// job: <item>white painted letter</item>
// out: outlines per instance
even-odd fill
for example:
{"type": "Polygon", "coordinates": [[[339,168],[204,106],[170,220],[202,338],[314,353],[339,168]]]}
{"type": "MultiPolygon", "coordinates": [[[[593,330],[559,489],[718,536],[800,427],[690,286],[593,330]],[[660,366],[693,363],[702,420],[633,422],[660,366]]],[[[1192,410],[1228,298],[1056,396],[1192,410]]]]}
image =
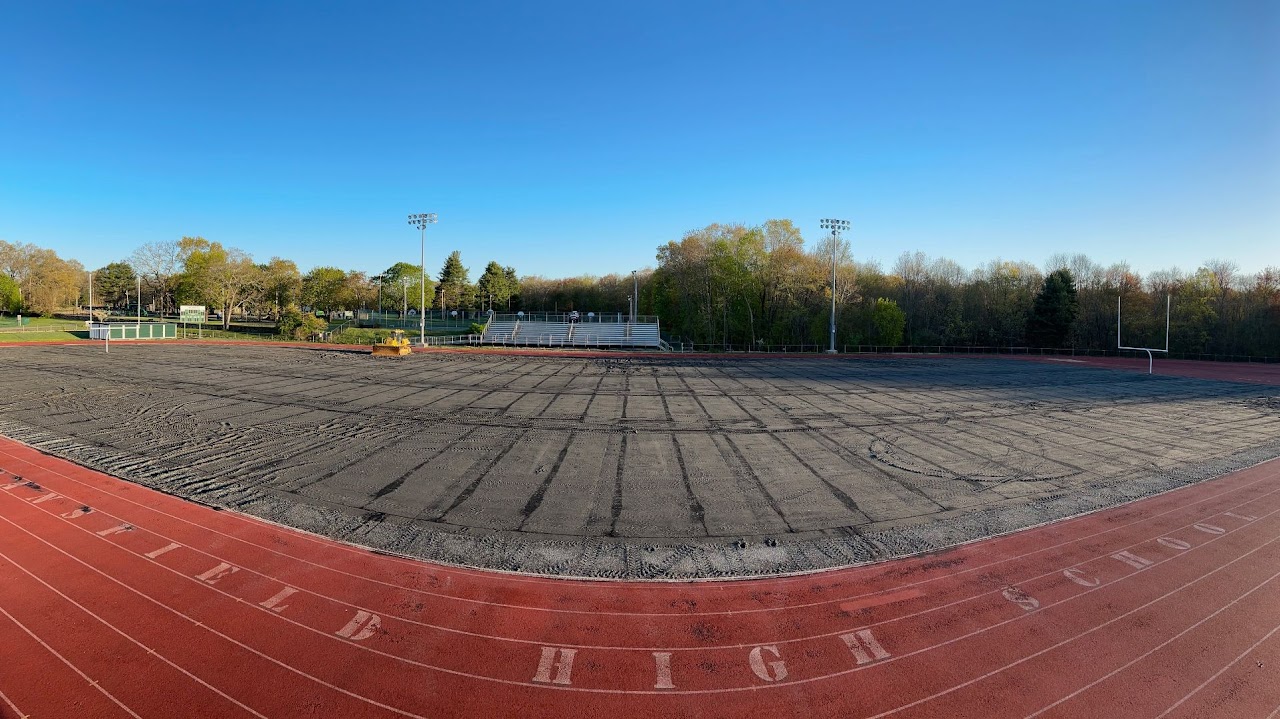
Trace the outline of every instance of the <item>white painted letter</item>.
{"type": "Polygon", "coordinates": [[[1253,521],[1258,518],[1255,516],[1237,514],[1229,511],[1224,513],[1225,516],[1228,516],[1245,521],[1253,521]]]}
{"type": "Polygon", "coordinates": [[[240,569],[224,562],[201,574],[195,577],[212,585],[222,578],[240,569]]]}
{"type": "Polygon", "coordinates": [[[33,504],[37,504],[57,498],[61,496],[61,495],[52,492],[47,494],[42,495],[29,501],[33,504]]]}
{"type": "Polygon", "coordinates": [[[1040,607],[1040,602],[1036,599],[1027,594],[1022,590],[1016,587],[1011,586],[1005,588],[1002,593],[1003,597],[1009,601],[1016,604],[1026,611],[1032,611],[1040,607]]]}
{"type": "Polygon", "coordinates": [[[128,531],[132,531],[134,527],[126,523],[107,529],[96,532],[97,535],[105,537],[111,535],[128,531]]]}
{"type": "Polygon", "coordinates": [[[145,554],[144,556],[151,559],[155,559],[164,554],[173,550],[181,547],[182,545],[175,543],[170,543],[169,545],[145,554]]]}
{"type": "Polygon", "coordinates": [[[749,654],[749,663],[753,672],[760,678],[770,682],[784,680],[787,676],[787,670],[784,662],[780,660],[780,655],[776,646],[759,646],[752,649],[749,654]],[[779,660],[765,663],[762,657],[762,651],[767,651],[779,660]]]}
{"type": "Polygon", "coordinates": [[[1225,533],[1225,529],[1217,526],[1204,523],[1198,523],[1193,525],[1194,528],[1203,532],[1217,535],[1225,533]]]}
{"type": "Polygon", "coordinates": [[[288,605],[280,605],[280,602],[299,590],[287,586],[272,597],[260,603],[261,606],[270,610],[278,613],[288,608],[288,605]]]}
{"type": "Polygon", "coordinates": [[[576,653],[576,649],[549,647],[543,647],[537,671],[533,678],[534,682],[566,685],[570,684],[573,659],[576,653]],[[555,678],[550,675],[553,666],[556,670],[555,678]]]}
{"type": "Polygon", "coordinates": [[[1096,577],[1086,578],[1082,570],[1075,568],[1070,568],[1062,572],[1064,576],[1074,582],[1082,586],[1092,588],[1100,585],[1100,580],[1096,577]]]}
{"type": "Polygon", "coordinates": [[[368,638],[374,634],[380,626],[380,616],[361,610],[357,610],[355,616],[341,629],[335,632],[340,636],[356,641],[360,641],[368,638]]]}
{"type": "Polygon", "coordinates": [[[656,666],[656,679],[654,689],[671,689],[675,686],[672,681],[670,661],[671,652],[652,652],[656,666]]]}
{"type": "Polygon", "coordinates": [[[1127,564],[1136,569],[1144,569],[1155,563],[1150,560],[1137,556],[1126,550],[1110,555],[1114,559],[1118,560],[1127,564]]]}
{"type": "Polygon", "coordinates": [[[61,516],[68,519],[74,519],[89,513],[92,512],[90,508],[82,506],[70,512],[64,513],[61,516]]]}
{"type": "Polygon", "coordinates": [[[870,630],[860,630],[853,633],[845,634],[840,636],[855,658],[857,666],[886,658],[890,656],[873,636],[870,630]]]}
{"type": "Polygon", "coordinates": [[[1163,546],[1180,550],[1190,549],[1191,545],[1185,541],[1166,537],[1162,537],[1155,540],[1163,546]]]}

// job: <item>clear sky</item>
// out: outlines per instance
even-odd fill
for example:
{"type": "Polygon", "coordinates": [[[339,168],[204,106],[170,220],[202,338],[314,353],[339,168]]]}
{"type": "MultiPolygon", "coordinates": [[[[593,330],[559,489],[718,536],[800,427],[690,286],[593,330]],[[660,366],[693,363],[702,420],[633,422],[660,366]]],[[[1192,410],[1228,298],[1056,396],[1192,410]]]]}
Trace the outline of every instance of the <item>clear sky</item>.
{"type": "Polygon", "coordinates": [[[821,217],[848,218],[856,257],[891,263],[901,252],[919,250],[973,266],[998,257],[1041,263],[1055,252],[1084,252],[1103,263],[1126,260],[1142,271],[1226,257],[1248,272],[1280,263],[1280,1],[1072,0],[848,2],[565,2],[493,3],[41,2],[7,2],[0,23],[0,239],[48,246],[93,268],[125,256],[142,243],[198,234],[251,252],[258,261],[289,256],[305,269],[322,264],[376,271],[398,260],[418,261],[418,235],[404,220],[407,213],[437,211],[441,221],[428,231],[427,267],[437,269],[450,249],[461,249],[474,278],[491,258],[531,275],[602,274],[653,265],[656,246],[709,223],[791,218],[815,241],[821,217]]]}

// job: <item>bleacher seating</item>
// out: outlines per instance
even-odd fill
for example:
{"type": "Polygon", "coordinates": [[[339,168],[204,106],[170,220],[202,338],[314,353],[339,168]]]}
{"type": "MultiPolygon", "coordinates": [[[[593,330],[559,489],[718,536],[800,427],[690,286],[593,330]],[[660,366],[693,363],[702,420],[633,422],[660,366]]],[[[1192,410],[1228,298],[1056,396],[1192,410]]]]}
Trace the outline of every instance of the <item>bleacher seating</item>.
{"type": "Polygon", "coordinates": [[[517,344],[533,346],[564,346],[569,344],[570,338],[570,325],[566,322],[547,322],[525,321],[520,324],[515,340],[517,344]]]}
{"type": "Polygon", "coordinates": [[[633,328],[630,340],[630,344],[634,346],[659,347],[661,343],[659,329],[659,325],[655,323],[637,323],[633,328]]]}
{"type": "Polygon", "coordinates": [[[483,342],[489,344],[513,344],[517,329],[518,321],[502,321],[494,320],[488,323],[482,338],[483,342]]]}
{"type": "Polygon", "coordinates": [[[480,340],[483,344],[493,344],[538,347],[618,348],[631,347],[662,348],[658,322],[639,322],[633,325],[625,322],[599,322],[585,321],[577,323],[527,319],[495,319],[489,322],[480,340]]]}

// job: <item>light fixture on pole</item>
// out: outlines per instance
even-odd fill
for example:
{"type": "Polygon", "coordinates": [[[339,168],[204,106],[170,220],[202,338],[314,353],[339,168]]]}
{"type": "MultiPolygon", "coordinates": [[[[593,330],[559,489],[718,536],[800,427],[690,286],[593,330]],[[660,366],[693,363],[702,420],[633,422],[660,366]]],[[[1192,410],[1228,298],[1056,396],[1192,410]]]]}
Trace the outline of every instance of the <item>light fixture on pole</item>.
{"type": "Polygon", "coordinates": [[[827,352],[832,354],[836,353],[836,323],[835,319],[836,309],[836,273],[837,253],[840,241],[840,232],[847,231],[850,227],[849,221],[845,220],[827,218],[820,220],[821,229],[831,229],[831,266],[832,270],[831,283],[831,295],[832,299],[829,329],[830,329],[830,346],[827,352]]]}
{"type": "Polygon", "coordinates": [[[409,224],[417,227],[420,231],[420,237],[421,245],[420,249],[421,275],[420,320],[420,344],[425,346],[425,230],[427,225],[437,223],[437,213],[419,213],[407,215],[409,224]]]}

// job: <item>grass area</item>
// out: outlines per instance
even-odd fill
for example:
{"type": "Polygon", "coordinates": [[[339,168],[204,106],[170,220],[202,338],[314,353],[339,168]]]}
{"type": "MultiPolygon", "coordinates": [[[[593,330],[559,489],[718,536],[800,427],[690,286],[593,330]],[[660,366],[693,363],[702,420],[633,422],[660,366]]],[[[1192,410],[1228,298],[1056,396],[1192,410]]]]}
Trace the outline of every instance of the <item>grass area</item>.
{"type": "MultiPolygon", "coordinates": [[[[70,320],[52,317],[34,317],[24,316],[22,328],[28,331],[40,331],[51,330],[55,331],[76,330],[85,330],[84,321],[70,320]]],[[[16,316],[5,315],[0,317],[0,331],[10,330],[14,331],[18,330],[17,320],[16,316]]]]}
{"type": "Polygon", "coordinates": [[[233,330],[227,331],[206,326],[201,330],[194,326],[188,325],[185,330],[185,335],[183,326],[179,323],[177,331],[178,338],[191,340],[202,339],[210,339],[244,341],[292,341],[292,338],[278,335],[256,332],[242,332],[233,330]]]}
{"type": "Polygon", "coordinates": [[[85,329],[78,331],[40,331],[18,332],[0,332],[0,344],[10,344],[36,342],[67,341],[88,340],[88,333],[85,329]]]}

